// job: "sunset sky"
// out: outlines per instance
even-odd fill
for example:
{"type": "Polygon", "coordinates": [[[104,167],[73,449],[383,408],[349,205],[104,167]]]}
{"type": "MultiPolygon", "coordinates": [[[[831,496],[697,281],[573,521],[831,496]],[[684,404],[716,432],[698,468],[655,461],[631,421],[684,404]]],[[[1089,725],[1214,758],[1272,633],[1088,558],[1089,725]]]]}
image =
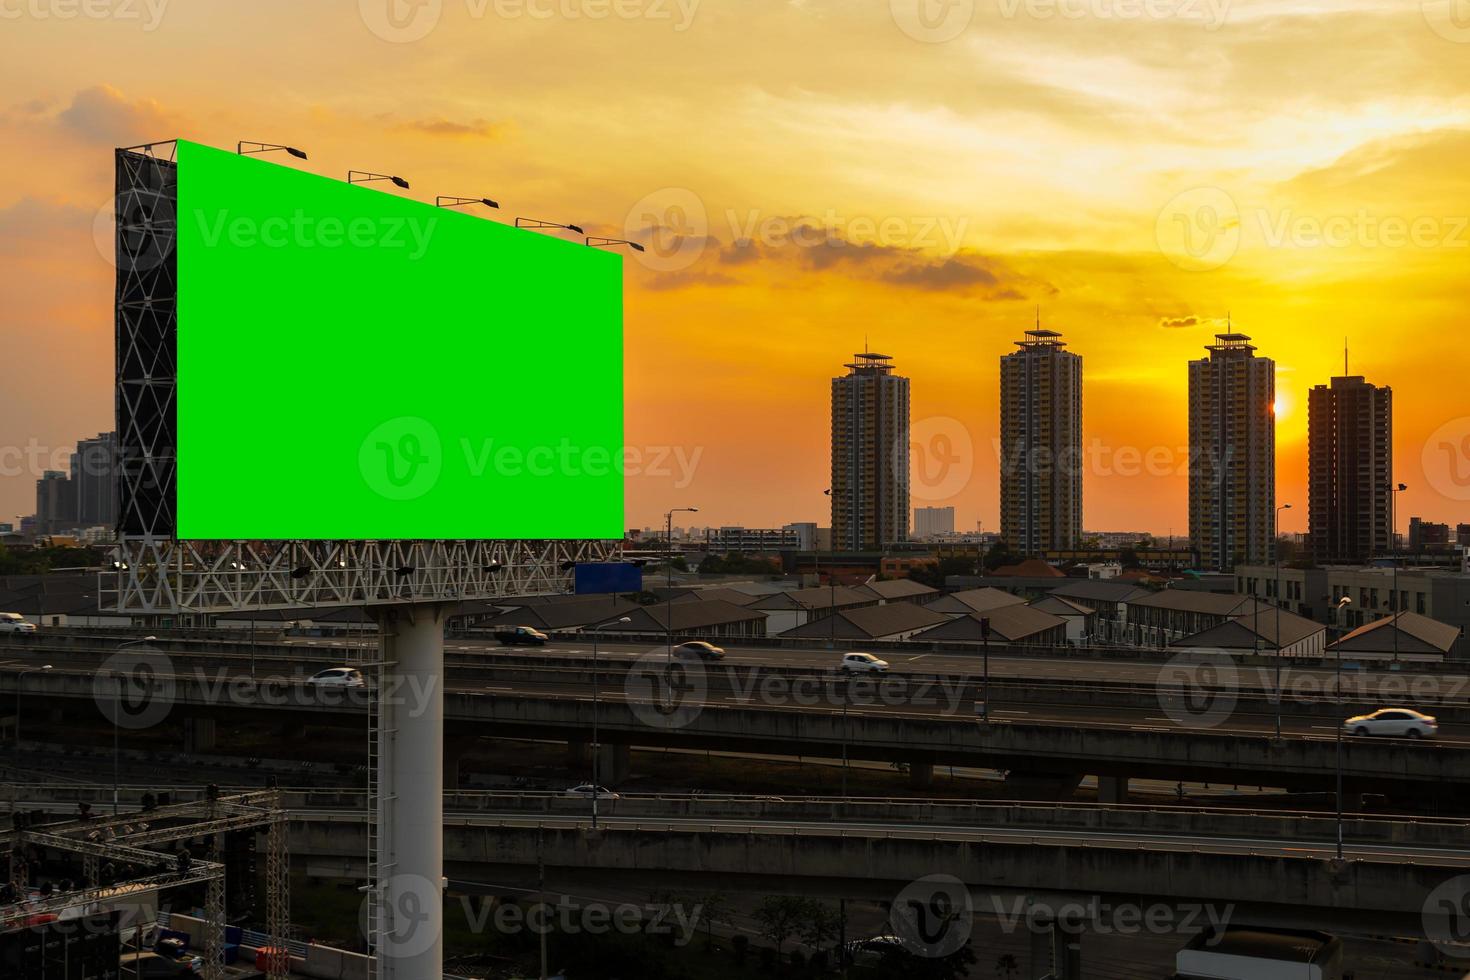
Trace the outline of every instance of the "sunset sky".
{"type": "MultiPolygon", "coordinates": [[[[1470,522],[1470,20],[1449,0],[790,0],[253,0],[249,3],[115,0],[0,0],[0,139],[8,151],[0,193],[0,521],[33,511],[36,457],[61,468],[74,440],[112,427],[111,148],[178,136],[231,149],[239,138],[301,145],[310,161],[276,161],[336,177],[353,167],[409,177],[407,196],[490,195],[503,205],[488,221],[532,215],[649,243],[625,262],[627,440],[652,471],[628,479],[628,526],[660,523],[668,506],[699,506],[698,524],[826,523],[829,379],[866,342],[912,379],[915,505],[954,504],[960,528],[997,528],[997,361],[1038,315],[1084,357],[1087,528],[1186,534],[1186,367],[1228,318],[1278,364],[1278,501],[1296,504],[1282,530],[1305,529],[1306,389],[1341,371],[1346,336],[1354,372],[1395,388],[1398,516],[1470,522]]],[[[384,350],[385,370],[432,370],[434,354],[384,350]]],[[[465,299],[493,302],[494,269],[465,299]]],[[[220,411],[249,410],[244,391],[220,411]]],[[[486,396],[502,382],[487,363],[486,396]]]]}

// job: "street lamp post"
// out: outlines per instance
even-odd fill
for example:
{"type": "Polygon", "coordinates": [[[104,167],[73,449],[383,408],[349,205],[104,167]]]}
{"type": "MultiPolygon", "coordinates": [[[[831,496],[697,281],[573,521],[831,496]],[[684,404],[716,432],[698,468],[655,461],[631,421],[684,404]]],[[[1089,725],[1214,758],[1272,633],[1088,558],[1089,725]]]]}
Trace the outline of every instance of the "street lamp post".
{"type": "Polygon", "coordinates": [[[672,517],[674,513],[681,512],[698,513],[698,507],[680,507],[673,508],[666,512],[666,587],[668,593],[665,598],[666,608],[667,661],[671,670],[673,661],[672,650],[672,580],[673,570],[672,517]]]}
{"type": "Polygon", "coordinates": [[[600,792],[600,754],[599,731],[600,689],[598,650],[598,630],[608,625],[631,622],[631,617],[624,616],[600,625],[594,628],[592,649],[593,655],[593,721],[592,744],[592,825],[595,830],[598,825],[598,803],[600,792]]]}
{"type": "Polygon", "coordinates": [[[1392,633],[1393,653],[1393,663],[1398,664],[1398,635],[1401,618],[1398,614],[1403,611],[1398,588],[1398,580],[1399,554],[1396,545],[1396,496],[1407,489],[1407,484],[1399,483],[1390,490],[1391,510],[1390,547],[1392,554],[1393,565],[1392,574],[1392,600],[1390,604],[1394,617],[1392,633]]]}
{"type": "MultiPolygon", "coordinates": [[[[1343,782],[1342,749],[1343,721],[1342,714],[1341,661],[1342,649],[1337,647],[1335,659],[1335,683],[1338,712],[1336,742],[1336,857],[1340,862],[1343,858],[1343,782]]],[[[1343,595],[1334,608],[1336,612],[1351,604],[1351,598],[1343,595]]]]}
{"type": "MultiPolygon", "coordinates": [[[[123,701],[123,692],[125,677],[122,673],[112,671],[117,681],[117,700],[114,706],[113,717],[113,816],[119,815],[119,771],[120,757],[119,724],[123,701]]],[[[157,636],[149,635],[137,640],[126,641],[118,646],[116,652],[135,646],[147,644],[156,641],[157,636]]]]}
{"type": "Polygon", "coordinates": [[[1280,628],[1281,594],[1281,568],[1279,522],[1281,511],[1293,507],[1289,502],[1277,507],[1273,529],[1273,549],[1275,560],[1275,635],[1276,659],[1275,672],[1276,704],[1275,737],[1280,740],[1282,734],[1282,649],[1280,628]]]}
{"type": "Polygon", "coordinates": [[[53,669],[53,665],[48,664],[38,667],[28,668],[17,671],[16,690],[15,719],[15,745],[17,753],[17,763],[19,763],[19,754],[21,746],[21,690],[23,677],[29,673],[53,669]]]}

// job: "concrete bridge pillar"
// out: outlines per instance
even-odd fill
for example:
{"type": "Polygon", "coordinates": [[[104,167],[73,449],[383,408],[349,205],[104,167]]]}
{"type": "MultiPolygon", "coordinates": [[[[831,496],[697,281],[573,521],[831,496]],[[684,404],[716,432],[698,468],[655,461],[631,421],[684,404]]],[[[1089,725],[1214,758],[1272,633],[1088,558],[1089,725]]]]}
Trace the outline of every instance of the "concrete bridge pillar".
{"type": "Polygon", "coordinates": [[[444,776],[444,786],[446,790],[459,788],[461,778],[460,765],[463,758],[469,754],[477,740],[472,738],[446,736],[444,744],[443,770],[444,776]]]}
{"type": "Polygon", "coordinates": [[[1104,804],[1125,804],[1129,802],[1129,778],[1125,776],[1106,776],[1098,775],[1098,802],[1104,804]]]}
{"type": "Polygon", "coordinates": [[[629,778],[631,771],[631,756],[630,747],[625,744],[603,744],[598,747],[597,768],[597,780],[600,784],[613,788],[629,778]]]}
{"type": "Polygon", "coordinates": [[[909,763],[909,777],[910,785],[915,788],[928,788],[933,784],[934,765],[932,761],[912,760],[909,763]]]}
{"type": "Polygon", "coordinates": [[[1043,927],[1039,924],[1034,924],[1030,933],[1030,948],[1028,980],[1050,980],[1054,977],[1053,966],[1053,940],[1054,928],[1048,925],[1043,927]]]}
{"type": "Polygon", "coordinates": [[[216,719],[209,717],[185,717],[184,722],[184,749],[188,752],[208,752],[216,749],[217,731],[216,719]]]}

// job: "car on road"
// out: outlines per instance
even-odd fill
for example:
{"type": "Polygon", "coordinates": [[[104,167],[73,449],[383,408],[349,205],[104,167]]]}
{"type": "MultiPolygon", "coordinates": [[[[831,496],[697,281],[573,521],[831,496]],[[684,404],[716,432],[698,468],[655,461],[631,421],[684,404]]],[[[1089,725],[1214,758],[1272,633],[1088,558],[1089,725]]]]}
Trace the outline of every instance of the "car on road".
{"type": "Polygon", "coordinates": [[[349,667],[335,667],[324,669],[311,677],[305,682],[309,685],[327,687],[339,687],[360,688],[365,686],[365,679],[359,670],[349,667]]]}
{"type": "Polygon", "coordinates": [[[680,644],[673,649],[676,657],[689,659],[716,660],[724,659],[725,655],[724,649],[704,641],[690,641],[680,644]]]}
{"type": "Polygon", "coordinates": [[[0,633],[10,633],[35,632],[37,628],[35,624],[28,622],[20,614],[12,612],[0,613],[0,633]]]}
{"type": "Polygon", "coordinates": [[[598,800],[616,800],[620,798],[619,794],[607,788],[588,783],[569,788],[564,792],[564,796],[568,798],[591,799],[595,795],[598,800]]]}
{"type": "Polygon", "coordinates": [[[1415,738],[1432,737],[1437,734],[1438,726],[1436,718],[1411,709],[1403,708],[1383,708],[1369,714],[1349,718],[1343,724],[1344,733],[1362,736],[1397,736],[1415,738]]]}
{"type": "Polygon", "coordinates": [[[544,646],[550,638],[546,634],[532,627],[524,626],[515,627],[497,630],[494,635],[496,640],[505,646],[517,645],[544,646]]]}
{"type": "Polygon", "coordinates": [[[857,652],[851,652],[843,655],[839,669],[844,673],[885,673],[889,668],[889,663],[869,653],[857,652]]]}

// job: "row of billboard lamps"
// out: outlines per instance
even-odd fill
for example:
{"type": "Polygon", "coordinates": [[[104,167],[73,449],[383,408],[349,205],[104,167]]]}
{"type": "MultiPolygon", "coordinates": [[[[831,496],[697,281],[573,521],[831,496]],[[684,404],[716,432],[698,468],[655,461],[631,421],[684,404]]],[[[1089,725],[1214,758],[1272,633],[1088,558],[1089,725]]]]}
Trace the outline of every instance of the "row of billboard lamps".
{"type": "MultiPolygon", "coordinates": [[[[643,245],[629,240],[587,235],[580,225],[556,223],[537,219],[516,217],[514,227],[532,229],[558,229],[570,231],[583,236],[585,245],[592,247],[616,246],[625,245],[638,252],[646,251],[643,245]]],[[[237,144],[237,155],[282,151],[294,157],[304,160],[308,159],[306,152],[293,146],[240,140],[237,144]]],[[[349,170],[347,178],[349,185],[377,181],[387,181],[402,189],[410,189],[410,183],[400,176],[353,170],[349,170]]],[[[499,209],[499,203],[487,197],[472,198],[455,196],[437,195],[435,199],[435,207],[457,207],[471,205],[483,205],[492,209],[499,209]]]]}

